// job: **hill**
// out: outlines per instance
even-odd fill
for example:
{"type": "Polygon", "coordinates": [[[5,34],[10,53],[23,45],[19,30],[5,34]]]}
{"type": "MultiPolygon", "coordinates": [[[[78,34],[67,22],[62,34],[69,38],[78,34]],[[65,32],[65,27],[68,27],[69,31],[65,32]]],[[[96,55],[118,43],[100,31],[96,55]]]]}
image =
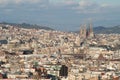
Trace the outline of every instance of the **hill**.
{"type": "Polygon", "coordinates": [[[112,27],[105,27],[101,26],[95,27],[94,28],[93,27],[94,33],[98,34],[102,33],[105,34],[116,33],[120,34],[120,25],[112,27]]]}
{"type": "Polygon", "coordinates": [[[1,23],[0,24],[7,25],[16,26],[22,28],[33,29],[31,28],[40,29],[51,30],[55,30],[53,29],[45,26],[35,25],[37,24],[32,25],[34,24],[21,23],[22,24],[12,23],[3,22],[1,23]]]}

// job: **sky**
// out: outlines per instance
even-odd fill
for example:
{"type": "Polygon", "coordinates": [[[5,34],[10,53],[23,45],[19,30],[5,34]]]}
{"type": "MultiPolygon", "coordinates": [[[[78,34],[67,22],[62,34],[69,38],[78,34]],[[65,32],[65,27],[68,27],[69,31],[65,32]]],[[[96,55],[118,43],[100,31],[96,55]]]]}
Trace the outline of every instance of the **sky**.
{"type": "Polygon", "coordinates": [[[36,24],[50,27],[54,29],[65,31],[73,31],[78,30],[80,29],[80,25],[83,24],[87,23],[88,25],[91,21],[92,22],[94,27],[99,26],[104,26],[109,27],[113,26],[120,25],[120,9],[119,11],[120,5],[120,0],[0,0],[0,22],[4,22],[19,23],[25,23],[36,24]]]}

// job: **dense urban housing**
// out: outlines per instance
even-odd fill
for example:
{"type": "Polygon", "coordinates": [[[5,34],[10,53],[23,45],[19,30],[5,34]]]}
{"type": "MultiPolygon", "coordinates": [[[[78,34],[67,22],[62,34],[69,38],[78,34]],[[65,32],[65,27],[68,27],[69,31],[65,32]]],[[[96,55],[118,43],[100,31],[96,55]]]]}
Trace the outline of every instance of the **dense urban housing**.
{"type": "Polygon", "coordinates": [[[8,80],[23,80],[21,79],[27,80],[25,79],[32,80],[120,80],[120,34],[96,34],[94,33],[92,24],[85,24],[81,25],[79,33],[67,32],[58,31],[54,30],[34,29],[34,28],[31,29],[21,28],[17,26],[6,25],[4,24],[0,24],[0,79],[3,80],[3,79],[8,80]]]}

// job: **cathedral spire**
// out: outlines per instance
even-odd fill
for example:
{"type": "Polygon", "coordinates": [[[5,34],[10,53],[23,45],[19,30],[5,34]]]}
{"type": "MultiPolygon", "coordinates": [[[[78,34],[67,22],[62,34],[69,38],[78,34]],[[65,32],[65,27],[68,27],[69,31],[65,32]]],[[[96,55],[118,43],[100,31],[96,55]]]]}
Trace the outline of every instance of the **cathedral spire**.
{"type": "Polygon", "coordinates": [[[93,37],[94,35],[93,31],[93,27],[92,20],[90,20],[89,27],[89,31],[90,37],[93,37]]]}

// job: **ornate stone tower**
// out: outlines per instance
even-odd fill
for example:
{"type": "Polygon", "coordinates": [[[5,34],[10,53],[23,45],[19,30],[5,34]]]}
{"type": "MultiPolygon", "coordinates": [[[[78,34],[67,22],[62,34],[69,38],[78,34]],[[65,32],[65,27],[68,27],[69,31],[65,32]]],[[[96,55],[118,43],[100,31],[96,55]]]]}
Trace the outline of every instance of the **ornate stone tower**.
{"type": "Polygon", "coordinates": [[[80,38],[83,34],[83,26],[82,28],[83,25],[80,26],[80,31],[79,36],[80,38]]]}
{"type": "Polygon", "coordinates": [[[93,26],[91,22],[89,25],[89,37],[94,37],[93,28],[93,26]]]}
{"type": "Polygon", "coordinates": [[[94,37],[93,26],[91,20],[90,22],[87,26],[87,24],[82,24],[80,28],[80,32],[79,35],[81,39],[92,38],[94,37]]]}
{"type": "Polygon", "coordinates": [[[86,38],[86,33],[87,29],[86,28],[86,24],[82,25],[81,24],[80,32],[79,36],[81,37],[79,38],[86,38]]]}

